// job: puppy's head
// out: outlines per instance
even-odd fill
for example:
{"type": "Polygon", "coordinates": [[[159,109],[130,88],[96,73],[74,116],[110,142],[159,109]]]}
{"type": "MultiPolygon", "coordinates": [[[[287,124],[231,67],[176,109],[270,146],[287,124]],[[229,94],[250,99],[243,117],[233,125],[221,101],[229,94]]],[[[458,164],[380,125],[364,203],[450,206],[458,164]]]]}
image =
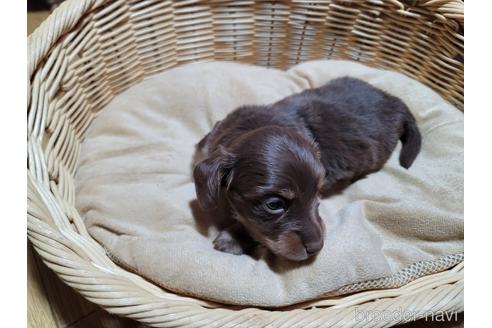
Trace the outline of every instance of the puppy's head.
{"type": "Polygon", "coordinates": [[[252,237],[278,255],[294,261],[301,261],[316,253],[323,247],[324,227],[318,213],[319,193],[325,179],[325,172],[315,143],[303,137],[292,129],[271,126],[254,130],[244,135],[229,149],[220,148],[195,167],[194,174],[198,200],[203,208],[208,209],[215,208],[223,197],[228,201],[236,219],[242,223],[252,237]]]}

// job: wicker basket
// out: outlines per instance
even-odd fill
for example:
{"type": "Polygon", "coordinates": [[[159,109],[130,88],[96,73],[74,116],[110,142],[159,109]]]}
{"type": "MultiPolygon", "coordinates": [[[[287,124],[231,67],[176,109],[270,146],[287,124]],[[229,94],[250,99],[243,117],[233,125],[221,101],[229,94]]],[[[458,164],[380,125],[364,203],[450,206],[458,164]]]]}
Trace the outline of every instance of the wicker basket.
{"type": "Polygon", "coordinates": [[[103,248],[89,236],[81,218],[74,207],[74,175],[84,134],[97,114],[114,96],[151,75],[188,62],[219,59],[285,68],[303,61],[322,58],[352,59],[373,66],[399,71],[429,85],[458,108],[463,109],[463,2],[442,0],[399,1],[395,0],[339,1],[320,0],[298,1],[245,1],[83,0],[69,0],[60,7],[28,38],[28,237],[45,263],[67,283],[89,300],[116,314],[133,318],[151,326],[162,327],[186,326],[191,327],[270,327],[366,326],[369,319],[355,316],[355,311],[400,311],[410,315],[394,315],[382,321],[372,321],[371,326],[383,327],[419,318],[433,311],[463,311],[463,263],[449,270],[421,278],[398,289],[360,292],[349,296],[324,299],[279,310],[232,307],[177,295],[157,287],[142,278],[115,265],[106,254],[103,248]]]}

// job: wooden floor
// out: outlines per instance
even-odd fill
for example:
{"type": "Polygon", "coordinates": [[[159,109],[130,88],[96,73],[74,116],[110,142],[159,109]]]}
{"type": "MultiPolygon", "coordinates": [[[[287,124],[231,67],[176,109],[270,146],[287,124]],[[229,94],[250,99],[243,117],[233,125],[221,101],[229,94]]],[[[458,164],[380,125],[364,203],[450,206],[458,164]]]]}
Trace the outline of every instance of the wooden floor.
{"type": "Polygon", "coordinates": [[[49,11],[43,11],[45,10],[41,11],[36,11],[28,12],[27,15],[27,33],[28,35],[32,33],[37,26],[49,15],[49,11]]]}
{"type": "Polygon", "coordinates": [[[30,244],[28,244],[27,264],[28,270],[27,278],[28,300],[28,327],[37,328],[65,327],[76,328],[96,328],[145,327],[132,320],[119,318],[111,315],[97,306],[87,301],[83,298],[71,288],[64,284],[39,258],[30,244]]]}
{"type": "MultiPolygon", "coordinates": [[[[28,327],[37,328],[65,327],[76,328],[116,328],[145,327],[132,320],[119,318],[112,315],[84,299],[72,289],[64,284],[40,259],[33,249],[31,245],[28,245],[27,263],[28,273],[27,277],[28,291],[27,299],[28,307],[28,327]]],[[[423,320],[401,326],[401,328],[463,328],[463,315],[459,315],[457,322],[427,322],[423,320]]],[[[29,34],[46,18],[49,12],[44,11],[29,12],[27,21],[29,34]]]]}

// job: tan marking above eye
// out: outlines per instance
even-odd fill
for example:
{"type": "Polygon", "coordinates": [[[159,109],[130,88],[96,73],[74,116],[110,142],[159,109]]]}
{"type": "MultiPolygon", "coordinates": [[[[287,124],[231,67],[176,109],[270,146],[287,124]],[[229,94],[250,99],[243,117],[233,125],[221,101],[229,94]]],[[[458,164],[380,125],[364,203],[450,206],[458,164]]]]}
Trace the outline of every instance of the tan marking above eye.
{"type": "Polygon", "coordinates": [[[283,197],[288,200],[293,200],[295,198],[295,194],[292,190],[288,189],[283,189],[279,190],[279,195],[283,197]]]}

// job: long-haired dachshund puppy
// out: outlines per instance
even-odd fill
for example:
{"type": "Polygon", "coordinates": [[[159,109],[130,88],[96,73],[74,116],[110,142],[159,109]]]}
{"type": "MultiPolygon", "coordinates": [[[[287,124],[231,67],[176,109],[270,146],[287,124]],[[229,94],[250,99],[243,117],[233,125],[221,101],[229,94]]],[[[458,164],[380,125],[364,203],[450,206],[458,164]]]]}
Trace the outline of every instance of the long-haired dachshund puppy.
{"type": "Polygon", "coordinates": [[[321,87],[304,91],[267,106],[246,105],[236,109],[214,127],[197,145],[197,151],[203,159],[195,165],[193,172],[198,202],[205,211],[220,208],[229,222],[213,242],[216,249],[233,254],[243,254],[259,242],[275,254],[294,261],[303,261],[323,248],[324,226],[318,212],[320,197],[326,197],[340,192],[349,185],[382,168],[400,140],[402,144],[399,160],[401,166],[407,169],[412,165],[421,148],[421,137],[414,118],[403,101],[360,80],[352,78],[338,78],[321,87]]]}

